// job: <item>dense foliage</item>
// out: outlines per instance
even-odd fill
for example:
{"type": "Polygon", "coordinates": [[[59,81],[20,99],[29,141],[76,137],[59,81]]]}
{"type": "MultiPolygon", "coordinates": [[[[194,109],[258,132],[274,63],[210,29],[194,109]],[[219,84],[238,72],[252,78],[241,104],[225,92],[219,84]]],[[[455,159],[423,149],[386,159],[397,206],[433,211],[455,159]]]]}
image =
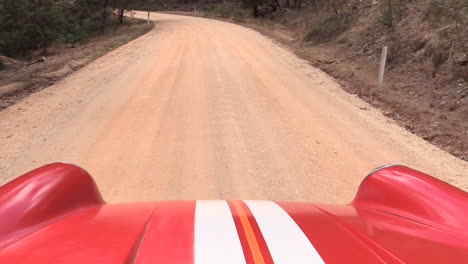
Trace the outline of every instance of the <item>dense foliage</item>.
{"type": "Polygon", "coordinates": [[[10,56],[24,55],[24,51],[35,49],[46,49],[51,43],[73,43],[81,41],[92,35],[103,31],[106,25],[107,11],[107,0],[64,0],[60,1],[54,0],[2,0],[0,3],[0,53],[10,56]]]}

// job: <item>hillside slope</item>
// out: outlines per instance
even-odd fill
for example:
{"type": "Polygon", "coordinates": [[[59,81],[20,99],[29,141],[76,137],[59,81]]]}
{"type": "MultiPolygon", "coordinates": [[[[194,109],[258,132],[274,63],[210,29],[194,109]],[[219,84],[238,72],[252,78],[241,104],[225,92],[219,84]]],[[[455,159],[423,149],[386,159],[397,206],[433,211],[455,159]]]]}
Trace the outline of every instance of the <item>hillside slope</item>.
{"type": "Polygon", "coordinates": [[[357,94],[383,109],[385,113],[401,123],[409,130],[420,135],[425,139],[463,158],[468,159],[468,71],[468,0],[465,4],[458,0],[458,11],[454,10],[457,1],[420,0],[416,1],[392,1],[392,15],[389,15],[388,1],[362,0],[350,0],[335,9],[324,6],[309,5],[299,12],[285,12],[274,19],[285,26],[302,55],[308,58],[312,63],[338,78],[347,82],[346,86],[349,91],[357,94]],[[389,46],[389,53],[384,86],[379,91],[375,87],[378,65],[382,46],[389,46]]]}

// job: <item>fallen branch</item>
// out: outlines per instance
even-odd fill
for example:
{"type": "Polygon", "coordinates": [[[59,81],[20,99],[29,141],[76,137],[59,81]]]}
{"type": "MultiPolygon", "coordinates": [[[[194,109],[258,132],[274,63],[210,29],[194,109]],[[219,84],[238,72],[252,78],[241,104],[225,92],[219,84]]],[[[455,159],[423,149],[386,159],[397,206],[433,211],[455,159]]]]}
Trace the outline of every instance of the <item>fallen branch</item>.
{"type": "Polygon", "coordinates": [[[31,65],[38,63],[45,62],[46,60],[45,56],[43,56],[38,59],[34,61],[27,64],[28,66],[31,65]]]}

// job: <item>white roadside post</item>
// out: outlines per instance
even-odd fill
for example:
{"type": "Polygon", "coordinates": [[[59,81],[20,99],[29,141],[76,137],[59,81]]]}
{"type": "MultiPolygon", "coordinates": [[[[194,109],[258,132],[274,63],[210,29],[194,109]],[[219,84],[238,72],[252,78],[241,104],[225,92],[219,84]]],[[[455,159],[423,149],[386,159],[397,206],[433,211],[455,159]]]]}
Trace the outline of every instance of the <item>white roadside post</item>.
{"type": "Polygon", "coordinates": [[[382,50],[381,60],[380,63],[378,79],[377,88],[380,90],[383,84],[384,71],[385,71],[386,60],[388,48],[387,46],[384,46],[382,50]]]}
{"type": "Polygon", "coordinates": [[[150,12],[147,12],[147,24],[151,23],[150,22],[150,12]]]}

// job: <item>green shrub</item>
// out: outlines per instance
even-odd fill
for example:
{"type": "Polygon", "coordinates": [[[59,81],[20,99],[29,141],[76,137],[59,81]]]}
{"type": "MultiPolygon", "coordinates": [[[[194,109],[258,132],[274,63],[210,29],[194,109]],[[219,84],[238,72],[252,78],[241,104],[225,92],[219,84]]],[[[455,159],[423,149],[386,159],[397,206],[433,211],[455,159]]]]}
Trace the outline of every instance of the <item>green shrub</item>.
{"type": "Polygon", "coordinates": [[[232,17],[234,21],[239,22],[244,22],[245,20],[245,14],[243,10],[239,8],[235,8],[237,9],[234,9],[233,13],[233,17],[232,17]]]}
{"type": "Polygon", "coordinates": [[[215,12],[217,15],[218,16],[222,18],[230,18],[232,13],[232,7],[231,7],[227,5],[220,5],[215,8],[215,12]]]}
{"type": "Polygon", "coordinates": [[[92,35],[102,31],[104,26],[103,15],[106,11],[102,6],[101,0],[77,0],[70,2],[51,0],[32,1],[26,0],[1,0],[0,5],[0,53],[10,56],[22,55],[25,51],[42,48],[44,49],[53,43],[68,42],[76,42],[81,41],[92,35]]]}
{"type": "Polygon", "coordinates": [[[383,11],[381,16],[379,17],[378,22],[388,28],[389,28],[393,27],[394,23],[394,20],[393,13],[389,8],[385,8],[383,11]]]}
{"type": "Polygon", "coordinates": [[[217,5],[209,6],[204,9],[204,16],[207,17],[218,17],[227,19],[231,19],[237,22],[244,22],[245,20],[246,14],[246,10],[243,9],[234,5],[228,4],[220,4],[222,5],[217,5]]]}
{"type": "Polygon", "coordinates": [[[388,28],[390,28],[394,27],[395,23],[400,20],[403,16],[406,9],[406,1],[404,0],[385,0],[383,9],[381,15],[378,19],[378,22],[388,28]]]}

